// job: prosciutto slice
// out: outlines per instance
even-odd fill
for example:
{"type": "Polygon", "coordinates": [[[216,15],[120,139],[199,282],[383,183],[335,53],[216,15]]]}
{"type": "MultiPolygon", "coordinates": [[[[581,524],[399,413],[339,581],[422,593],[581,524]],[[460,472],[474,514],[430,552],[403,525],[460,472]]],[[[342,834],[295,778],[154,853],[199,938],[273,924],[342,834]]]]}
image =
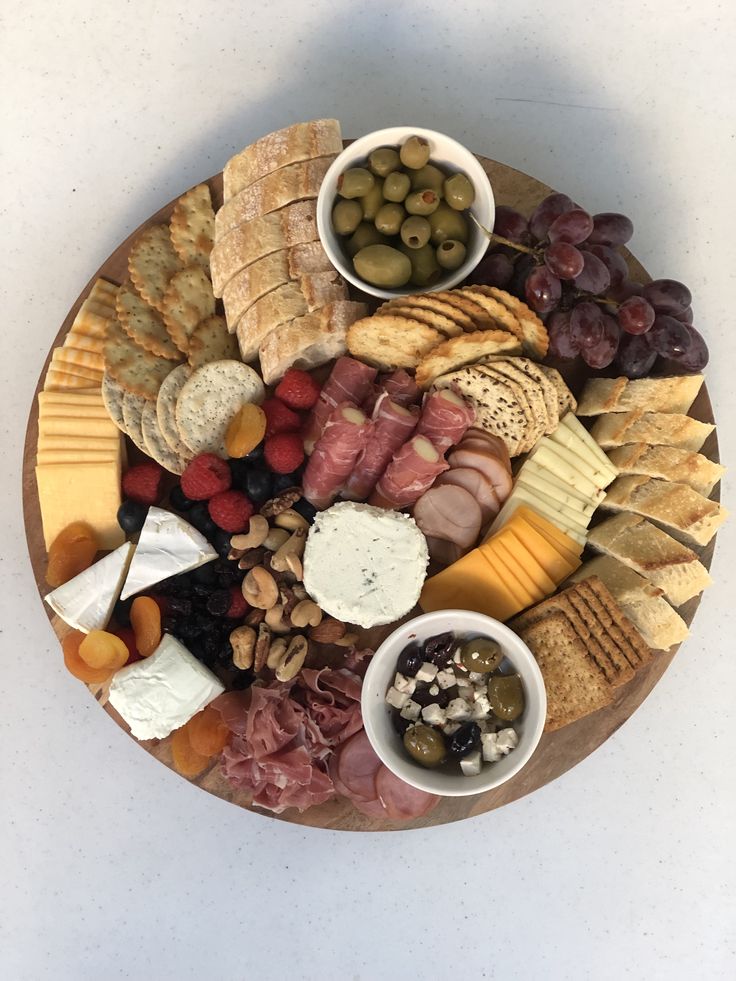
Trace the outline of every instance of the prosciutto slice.
{"type": "Polygon", "coordinates": [[[332,412],[316,445],[305,470],[302,483],[304,497],[318,509],[327,508],[335,498],[350,474],[367,441],[371,425],[367,417],[350,403],[342,402],[332,412]]]}
{"type": "Polygon", "coordinates": [[[330,416],[338,404],[346,402],[359,407],[370,394],[378,370],[346,356],[337,360],[320,393],[319,397],[304,426],[304,442],[307,453],[311,453],[330,416]]]}
{"type": "Polygon", "coordinates": [[[371,505],[392,509],[401,509],[414,503],[432,484],[437,476],[448,468],[448,464],[429,440],[422,436],[414,436],[411,440],[399,449],[379,480],[369,500],[371,505]]]}
{"type": "Polygon", "coordinates": [[[405,407],[418,403],[421,393],[413,378],[403,369],[398,369],[384,379],[381,384],[382,388],[393,402],[405,407]]]}
{"type": "Polygon", "coordinates": [[[442,455],[450,447],[458,443],[475,419],[475,409],[459,396],[448,388],[430,393],[425,401],[417,428],[417,434],[425,436],[442,455]]]}
{"type": "Polygon", "coordinates": [[[362,501],[366,500],[396,452],[411,436],[417,424],[418,410],[414,407],[414,411],[404,408],[391,400],[387,393],[383,393],[376,404],[370,432],[363,450],[346,482],[343,494],[348,499],[362,501]]]}

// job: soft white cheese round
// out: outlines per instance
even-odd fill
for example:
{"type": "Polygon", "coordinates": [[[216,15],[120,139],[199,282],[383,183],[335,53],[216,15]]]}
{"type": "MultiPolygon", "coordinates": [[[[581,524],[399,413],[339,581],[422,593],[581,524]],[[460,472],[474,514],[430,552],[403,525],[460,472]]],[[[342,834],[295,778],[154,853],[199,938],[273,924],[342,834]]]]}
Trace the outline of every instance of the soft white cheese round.
{"type": "Polygon", "coordinates": [[[401,513],[354,502],[341,502],[318,514],[308,534],[303,561],[305,589],[326,613],[340,620],[366,627],[390,623],[409,612],[416,605],[425,578],[429,557],[425,538],[412,518],[401,513]]]}

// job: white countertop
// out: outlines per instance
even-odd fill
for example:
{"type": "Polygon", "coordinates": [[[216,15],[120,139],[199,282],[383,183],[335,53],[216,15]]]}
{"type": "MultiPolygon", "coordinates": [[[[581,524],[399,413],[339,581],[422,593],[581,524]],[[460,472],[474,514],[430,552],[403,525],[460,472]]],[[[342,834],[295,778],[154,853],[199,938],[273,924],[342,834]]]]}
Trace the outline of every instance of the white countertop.
{"type": "Polygon", "coordinates": [[[238,810],[192,787],[138,750],[66,672],[33,584],[22,531],[19,465],[27,410],[44,356],[67,310],[98,265],[139,222],[254,138],[295,120],[335,114],[348,136],[404,121],[435,128],[574,195],[589,210],[624,210],[636,223],[632,248],[652,274],[684,280],[694,292],[696,319],[713,352],[707,373],[726,462],[735,458],[736,251],[734,229],[734,7],[720,0],[586,2],[369,3],[130,2],[125,4],[10,0],[3,7],[0,59],[3,334],[0,380],[3,460],[0,571],[0,976],[11,981],[50,979],[385,979],[398,977],[661,979],[733,977],[736,970],[735,587],[736,519],[720,534],[712,574],[693,632],[659,686],[630,721],[585,763],[533,797],[467,822],[421,832],[354,836],[301,829],[238,810]]]}

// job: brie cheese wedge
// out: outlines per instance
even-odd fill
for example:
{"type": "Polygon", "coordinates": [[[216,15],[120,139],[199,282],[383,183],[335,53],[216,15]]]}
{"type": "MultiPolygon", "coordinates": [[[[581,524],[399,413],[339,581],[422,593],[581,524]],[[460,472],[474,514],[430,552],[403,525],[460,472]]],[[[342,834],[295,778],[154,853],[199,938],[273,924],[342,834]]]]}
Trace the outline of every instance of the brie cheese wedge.
{"type": "Polygon", "coordinates": [[[127,542],[82,572],[47,595],[44,599],[58,615],[70,626],[85,633],[106,627],[118,598],[135,548],[133,543],[127,542]]]}
{"type": "Polygon", "coordinates": [[[192,570],[217,558],[217,552],[200,532],[176,514],[157,507],[151,507],[148,512],[122,592],[123,600],[171,576],[192,570]]]}

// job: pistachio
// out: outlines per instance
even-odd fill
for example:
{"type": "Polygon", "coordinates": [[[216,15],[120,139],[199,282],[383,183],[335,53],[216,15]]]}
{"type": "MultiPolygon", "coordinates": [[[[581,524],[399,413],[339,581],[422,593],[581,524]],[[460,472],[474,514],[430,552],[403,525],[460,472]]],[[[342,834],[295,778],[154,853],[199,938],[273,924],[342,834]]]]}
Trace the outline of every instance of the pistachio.
{"type": "Polygon", "coordinates": [[[302,668],[308,652],[308,643],[305,637],[297,634],[292,637],[287,648],[284,658],[276,669],[276,678],[283,682],[291,680],[302,668]]]}
{"type": "Polygon", "coordinates": [[[271,573],[259,566],[257,566],[248,572],[243,581],[242,592],[245,599],[252,607],[268,610],[276,604],[279,594],[277,583],[271,573]]]}
{"type": "Polygon", "coordinates": [[[303,600],[297,604],[291,612],[291,622],[294,627],[302,628],[308,626],[316,627],[322,621],[322,612],[319,606],[311,600],[303,600]]]}
{"type": "Polygon", "coordinates": [[[256,632],[252,627],[243,625],[238,627],[231,632],[229,636],[230,643],[233,649],[233,662],[236,668],[243,670],[247,670],[253,666],[256,641],[256,632]]]}

